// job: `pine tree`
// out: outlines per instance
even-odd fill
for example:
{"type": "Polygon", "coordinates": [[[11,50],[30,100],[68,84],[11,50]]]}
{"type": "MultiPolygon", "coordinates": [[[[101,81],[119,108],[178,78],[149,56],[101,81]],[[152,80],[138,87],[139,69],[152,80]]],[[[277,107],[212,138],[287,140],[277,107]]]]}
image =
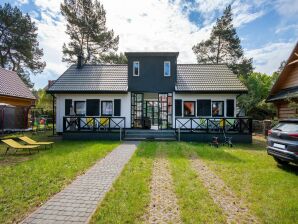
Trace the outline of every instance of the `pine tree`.
{"type": "Polygon", "coordinates": [[[239,75],[241,74],[246,76],[253,71],[252,63],[252,59],[246,59],[244,56],[243,50],[240,44],[240,40],[232,23],[233,21],[232,16],[231,5],[228,5],[224,11],[223,16],[218,19],[215,26],[213,27],[210,38],[207,40],[199,43],[192,48],[197,58],[198,63],[210,63],[214,64],[225,63],[237,74],[239,75]]]}
{"type": "Polygon", "coordinates": [[[34,22],[32,22],[30,16],[27,14],[24,15],[19,8],[15,7],[14,8],[9,4],[5,3],[2,7],[0,4],[0,66],[9,70],[16,71],[25,83],[30,87],[34,86],[33,85],[30,80],[29,74],[34,74],[41,73],[46,65],[46,63],[40,60],[43,55],[43,50],[39,48],[39,44],[37,38],[37,28],[34,22]]]}
{"type": "Polygon", "coordinates": [[[67,28],[66,32],[70,38],[70,42],[63,45],[63,56],[62,61],[70,63],[76,63],[78,55],[82,55],[84,59],[83,63],[95,63],[104,62],[104,56],[118,49],[119,36],[114,37],[114,33],[113,30],[108,30],[106,26],[106,13],[99,1],[85,0],[64,0],[64,4],[61,4],[61,9],[62,15],[67,19],[67,28]]]}

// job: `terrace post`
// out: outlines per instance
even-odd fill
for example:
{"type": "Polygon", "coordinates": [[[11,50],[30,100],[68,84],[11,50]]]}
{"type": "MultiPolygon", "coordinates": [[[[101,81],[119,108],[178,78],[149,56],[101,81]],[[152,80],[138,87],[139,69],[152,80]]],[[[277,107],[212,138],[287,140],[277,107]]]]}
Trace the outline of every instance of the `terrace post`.
{"type": "Polygon", "coordinates": [[[63,132],[67,131],[66,130],[66,117],[63,117],[63,132]]]}
{"type": "Polygon", "coordinates": [[[209,133],[209,118],[206,118],[207,122],[206,121],[207,125],[207,133],[209,133]]]}
{"type": "Polygon", "coordinates": [[[78,127],[78,131],[80,131],[81,127],[81,121],[80,117],[75,118],[77,119],[78,125],[77,123],[78,127]]]}

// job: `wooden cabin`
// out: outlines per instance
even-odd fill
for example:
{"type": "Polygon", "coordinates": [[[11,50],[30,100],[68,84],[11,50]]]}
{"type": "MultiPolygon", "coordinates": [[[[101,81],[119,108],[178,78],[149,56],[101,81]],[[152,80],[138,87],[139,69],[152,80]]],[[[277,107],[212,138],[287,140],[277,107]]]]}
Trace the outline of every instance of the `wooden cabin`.
{"type": "Polygon", "coordinates": [[[277,108],[277,115],[278,119],[284,119],[298,117],[298,59],[298,41],[295,47],[290,56],[283,70],[279,76],[276,82],[273,86],[267,99],[266,102],[272,102],[277,108]]]}
{"type": "Polygon", "coordinates": [[[28,116],[30,108],[35,105],[35,97],[30,90],[21,79],[16,72],[0,68],[0,132],[22,131],[29,128],[28,116]]]}

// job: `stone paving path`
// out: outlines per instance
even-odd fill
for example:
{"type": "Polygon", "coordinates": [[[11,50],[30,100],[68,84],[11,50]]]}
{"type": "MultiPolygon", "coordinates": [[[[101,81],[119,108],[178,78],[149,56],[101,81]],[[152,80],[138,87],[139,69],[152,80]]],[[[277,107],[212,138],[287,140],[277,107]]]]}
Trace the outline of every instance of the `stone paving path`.
{"type": "Polygon", "coordinates": [[[120,145],[104,158],[100,160],[84,174],[80,176],[63,190],[48,201],[25,219],[22,223],[26,224],[33,223],[53,223],[57,224],[62,223],[88,223],[89,220],[100,202],[111,187],[113,183],[120,174],[122,170],[133,154],[137,147],[138,142],[125,142],[120,145]]]}
{"type": "Polygon", "coordinates": [[[227,218],[227,223],[258,223],[257,219],[250,212],[248,208],[232,191],[229,187],[225,185],[224,181],[216,175],[206,166],[204,162],[195,155],[191,155],[191,162],[192,166],[197,172],[204,185],[208,191],[215,203],[219,205],[222,209],[227,218]]]}
{"type": "Polygon", "coordinates": [[[170,172],[169,163],[167,159],[162,155],[158,155],[158,158],[155,159],[153,166],[153,171],[151,183],[151,202],[150,202],[148,214],[145,215],[144,219],[146,220],[145,223],[151,223],[149,224],[158,223],[173,223],[177,224],[182,223],[180,216],[179,208],[176,196],[173,187],[173,180],[170,172]]]}

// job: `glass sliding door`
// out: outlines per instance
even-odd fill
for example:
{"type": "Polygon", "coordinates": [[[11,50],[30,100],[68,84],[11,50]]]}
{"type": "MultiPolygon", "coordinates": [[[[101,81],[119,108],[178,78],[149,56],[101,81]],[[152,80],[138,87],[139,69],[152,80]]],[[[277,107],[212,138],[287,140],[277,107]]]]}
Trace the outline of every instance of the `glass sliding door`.
{"type": "Polygon", "coordinates": [[[158,101],[146,101],[145,108],[144,107],[145,111],[145,117],[149,118],[151,123],[151,126],[158,126],[159,109],[158,108],[158,101]]]}
{"type": "Polygon", "coordinates": [[[158,99],[159,97],[159,129],[167,129],[172,128],[172,93],[160,93],[158,99]]]}
{"type": "Polygon", "coordinates": [[[134,128],[143,128],[143,118],[144,116],[143,111],[144,97],[143,93],[131,93],[131,127],[134,128]]]}

